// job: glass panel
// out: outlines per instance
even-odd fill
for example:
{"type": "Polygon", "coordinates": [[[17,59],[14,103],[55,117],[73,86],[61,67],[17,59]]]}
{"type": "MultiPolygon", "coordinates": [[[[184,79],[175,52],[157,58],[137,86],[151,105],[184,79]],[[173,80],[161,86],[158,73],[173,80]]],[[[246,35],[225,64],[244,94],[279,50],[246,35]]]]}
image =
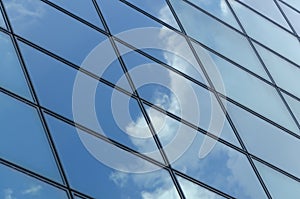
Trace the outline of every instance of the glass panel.
{"type": "Polygon", "coordinates": [[[285,99],[289,105],[293,113],[297,119],[300,124],[300,101],[297,100],[283,93],[283,95],[285,99]]]}
{"type": "Polygon", "coordinates": [[[262,58],[268,69],[275,81],[278,86],[295,95],[299,97],[300,99],[300,88],[295,85],[300,85],[300,69],[292,64],[279,57],[266,49],[257,44],[254,44],[257,50],[262,58]]]}
{"type": "MultiPolygon", "coordinates": [[[[246,157],[242,154],[214,140],[192,130],[188,130],[184,132],[186,137],[194,137],[194,139],[190,146],[179,159],[172,164],[173,168],[178,170],[202,182],[207,184],[236,198],[246,198],[248,199],[267,198],[259,182],[246,157]],[[207,142],[215,143],[214,147],[203,156],[200,151],[202,149],[207,147],[207,142]]],[[[174,152],[166,150],[167,156],[174,152]]]]}
{"type": "Polygon", "coordinates": [[[5,28],[6,28],[6,27],[2,14],[1,10],[0,13],[0,27],[5,28]]]}
{"type": "Polygon", "coordinates": [[[265,121],[234,105],[230,103],[227,104],[227,109],[242,139],[249,152],[282,169],[296,176],[300,177],[300,159],[298,158],[299,154],[300,146],[300,140],[265,121]]]}
{"type": "MultiPolygon", "coordinates": [[[[265,1],[257,0],[241,0],[239,1],[243,2],[257,11],[269,18],[276,22],[282,26],[290,30],[290,28],[280,11],[276,5],[273,0],[263,0],[265,1]]],[[[229,0],[231,1],[233,0],[229,0]]]]}
{"type": "Polygon", "coordinates": [[[194,46],[208,73],[212,81],[216,85],[220,85],[219,80],[216,76],[215,71],[211,71],[210,67],[214,66],[217,67],[217,73],[220,73],[225,89],[221,89],[215,86],[218,91],[227,96],[260,114],[274,121],[288,129],[297,133],[300,131],[294,122],[291,116],[277,92],[275,88],[267,84],[230,63],[223,59],[205,50],[194,42],[194,46]],[[259,93],[259,99],[257,96],[259,93]]]}
{"type": "Polygon", "coordinates": [[[299,36],[300,34],[300,25],[299,21],[300,13],[298,12],[297,12],[284,4],[284,3],[279,2],[279,4],[287,17],[293,27],[298,34],[299,36]]]}
{"type": "Polygon", "coordinates": [[[103,29],[104,29],[99,16],[98,15],[92,1],[84,1],[86,0],[76,1],[74,4],[74,1],[70,0],[66,0],[62,1],[58,0],[49,0],[52,2],[67,10],[93,24],[103,29]]]}
{"type": "Polygon", "coordinates": [[[68,178],[72,188],[76,189],[95,198],[158,198],[163,195],[167,198],[179,198],[176,192],[176,190],[168,173],[154,165],[130,153],[120,149],[104,141],[77,129],[69,125],[50,116],[46,116],[52,134],[68,178]]]}
{"type": "Polygon", "coordinates": [[[198,185],[197,185],[192,182],[181,177],[177,176],[177,178],[185,195],[186,199],[193,199],[197,198],[210,199],[224,199],[224,197],[220,196],[219,195],[204,188],[198,185]]]}
{"type": "Polygon", "coordinates": [[[284,1],[299,11],[300,11],[300,4],[299,0],[282,0],[284,1]]]}
{"type": "Polygon", "coordinates": [[[27,199],[37,199],[41,198],[46,199],[68,199],[67,193],[64,191],[50,185],[34,178],[17,171],[1,164],[0,165],[0,174],[1,178],[0,183],[0,194],[1,198],[8,199],[20,199],[18,198],[27,199]]]}
{"type": "Polygon", "coordinates": [[[177,13],[179,18],[187,33],[202,43],[224,55],[241,65],[254,72],[266,79],[268,78],[259,61],[246,38],[240,34],[228,27],[220,23],[219,22],[185,3],[186,2],[171,0],[172,4],[174,8],[177,13]],[[200,25],[206,28],[196,28],[200,25]]]}
{"type": "Polygon", "coordinates": [[[34,43],[39,45],[56,54],[78,65],[80,65],[85,58],[95,46],[105,39],[104,35],[86,26],[74,19],[62,13],[40,1],[22,0],[14,0],[16,1],[5,0],[4,3],[15,33],[29,40],[34,43]]]}
{"type": "Polygon", "coordinates": [[[0,119],[1,123],[0,128],[0,157],[33,171],[46,176],[54,180],[61,182],[61,178],[48,142],[42,125],[36,110],[31,107],[0,92],[0,113],[1,111],[0,119]]]}
{"type": "Polygon", "coordinates": [[[216,17],[224,21],[232,26],[237,29],[240,30],[240,27],[237,22],[232,13],[225,0],[212,0],[208,1],[198,0],[188,0],[191,2],[201,8],[205,10],[216,17]]]}
{"type": "Polygon", "coordinates": [[[300,57],[298,52],[300,51],[300,46],[298,41],[296,37],[280,28],[247,8],[235,1],[230,1],[241,22],[249,36],[255,39],[265,45],[271,48],[289,59],[294,62],[300,63],[300,57]]]}
{"type": "Polygon", "coordinates": [[[149,13],[166,23],[175,28],[179,30],[179,28],[175,19],[166,2],[162,0],[159,0],[155,1],[155,5],[151,0],[138,1],[140,0],[127,0],[127,1],[145,11],[148,13],[149,13]]]}
{"type": "Polygon", "coordinates": [[[135,28],[154,27],[164,27],[160,23],[156,22],[150,18],[132,8],[120,1],[116,0],[109,0],[111,1],[103,0],[97,0],[98,3],[103,15],[104,15],[106,21],[112,34],[120,33],[121,32],[135,28]],[[115,9],[110,9],[113,8],[115,9]]]}
{"type": "MultiPolygon", "coordinates": [[[[219,136],[220,131],[225,131],[222,137],[234,142],[234,144],[238,145],[235,139],[232,131],[217,101],[212,93],[170,70],[135,52],[131,52],[123,55],[123,59],[126,65],[139,94],[142,98],[186,120],[191,123],[219,136]]],[[[120,48],[125,48],[119,44],[120,48]]]]}
{"type": "Polygon", "coordinates": [[[298,198],[300,194],[300,183],[268,167],[264,165],[257,161],[254,161],[254,162],[262,177],[265,182],[267,187],[269,190],[272,197],[272,198],[276,199],[289,198],[298,198]]]}
{"type": "Polygon", "coordinates": [[[16,53],[11,40],[9,36],[3,33],[0,33],[0,86],[21,96],[29,100],[33,100],[25,78],[20,64],[16,53]]]}

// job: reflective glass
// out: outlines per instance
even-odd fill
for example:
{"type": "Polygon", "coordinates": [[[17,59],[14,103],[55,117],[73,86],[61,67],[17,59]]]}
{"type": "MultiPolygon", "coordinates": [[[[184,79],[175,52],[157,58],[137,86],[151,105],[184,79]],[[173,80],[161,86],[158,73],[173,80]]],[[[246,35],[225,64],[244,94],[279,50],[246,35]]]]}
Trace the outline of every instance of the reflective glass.
{"type": "Polygon", "coordinates": [[[300,11],[300,2],[297,0],[282,0],[287,3],[299,11],[300,11]]]}
{"type": "Polygon", "coordinates": [[[226,2],[226,0],[212,0],[208,1],[198,0],[188,0],[191,2],[201,8],[205,10],[216,17],[224,21],[232,26],[237,29],[240,30],[240,26],[238,24],[231,11],[226,2]]]}
{"type": "Polygon", "coordinates": [[[287,91],[299,97],[300,99],[300,87],[294,85],[300,85],[300,68],[299,68],[279,57],[261,46],[257,44],[254,44],[261,57],[266,65],[274,80],[277,85],[287,91]]]}
{"type": "Polygon", "coordinates": [[[291,116],[277,92],[275,88],[267,84],[237,67],[223,59],[205,50],[195,43],[194,46],[197,52],[213,83],[219,85],[218,81],[220,81],[216,76],[215,71],[211,71],[209,67],[213,66],[217,67],[218,74],[220,73],[223,83],[225,87],[225,90],[221,90],[218,86],[215,86],[218,91],[227,96],[247,107],[264,116],[285,127],[286,128],[298,133],[299,131],[291,116]],[[215,65],[211,65],[212,62],[215,65]]]}
{"type": "Polygon", "coordinates": [[[242,109],[230,103],[227,104],[227,109],[242,139],[245,145],[249,152],[290,173],[300,178],[300,161],[298,157],[300,148],[300,140],[278,128],[261,119],[242,109]]]}
{"type": "MultiPolygon", "coordinates": [[[[127,116],[125,111],[121,111],[126,107],[130,107],[129,113],[137,118],[138,116],[142,118],[142,115],[136,101],[131,99],[127,96],[115,91],[111,88],[102,84],[88,76],[81,73],[78,74],[78,71],[56,60],[41,53],[26,45],[21,43],[20,46],[24,55],[25,63],[26,63],[35,88],[40,101],[41,105],[53,111],[79,123],[88,127],[89,128],[107,136],[137,150],[154,150],[156,147],[145,121],[141,119],[139,121],[144,124],[140,128],[133,129],[134,123],[127,116]],[[92,103],[87,96],[94,95],[95,104],[92,104],[92,108],[96,108],[96,113],[98,121],[102,129],[90,121],[89,120],[94,113],[94,112],[85,113],[83,109],[87,110],[86,104],[77,106],[79,104],[74,104],[74,98],[85,96],[84,103],[90,104],[92,103]],[[140,143],[140,139],[136,138],[141,131],[148,139],[143,140],[148,143],[141,148],[140,143]],[[74,116],[74,109],[83,112],[80,114],[89,114],[86,118],[80,119],[74,116]],[[74,95],[74,89],[79,89],[76,91],[90,92],[86,95],[82,93],[81,96],[74,95]],[[95,93],[87,87],[91,83],[97,87],[95,93]],[[85,80],[81,81],[75,76],[80,74],[84,76],[85,80]],[[118,117],[115,118],[116,113],[118,117]]],[[[160,160],[161,160],[161,157],[156,157],[160,160]]]]}
{"type": "Polygon", "coordinates": [[[226,56],[230,59],[243,66],[266,79],[268,78],[259,61],[246,38],[237,32],[219,22],[198,10],[192,7],[186,3],[182,1],[178,1],[172,0],[172,4],[181,22],[187,33],[192,37],[211,48],[226,56]]]}
{"type": "Polygon", "coordinates": [[[47,5],[41,1],[21,0],[16,0],[14,1],[8,0],[3,1],[15,33],[34,43],[39,45],[56,54],[78,65],[80,65],[85,58],[95,46],[105,39],[104,35],[92,29],[87,26],[47,5]]]}
{"type": "Polygon", "coordinates": [[[193,199],[197,198],[210,199],[224,199],[224,197],[220,196],[219,195],[204,188],[189,181],[181,177],[177,176],[177,178],[182,189],[185,195],[186,199],[193,199]]]}
{"type": "Polygon", "coordinates": [[[37,112],[35,109],[0,92],[0,113],[1,111],[0,119],[1,123],[0,128],[0,157],[33,171],[48,177],[56,181],[62,181],[52,153],[45,133],[37,112]]]}
{"type": "Polygon", "coordinates": [[[77,129],[69,125],[50,116],[46,116],[49,127],[52,134],[68,178],[70,183],[71,187],[76,189],[95,198],[159,198],[163,196],[174,199],[179,197],[168,173],[154,165],[134,155],[116,147],[104,141],[77,129]]]}
{"type": "MultiPolygon", "coordinates": [[[[276,22],[287,29],[290,30],[290,28],[285,19],[278,8],[273,0],[262,0],[264,1],[258,0],[241,0],[239,1],[243,2],[257,11],[276,22]]],[[[229,0],[232,1],[234,0],[229,0]]]]}
{"type": "Polygon", "coordinates": [[[293,113],[297,119],[300,124],[300,101],[297,100],[283,93],[283,95],[285,99],[290,107],[293,113]]]}
{"type": "Polygon", "coordinates": [[[287,17],[293,27],[298,34],[299,36],[300,34],[300,26],[299,21],[300,13],[294,10],[287,6],[283,3],[279,2],[279,4],[287,17]]]}
{"type": "Polygon", "coordinates": [[[300,63],[300,55],[299,57],[300,46],[298,41],[296,37],[280,28],[269,21],[258,15],[244,6],[239,3],[235,1],[231,1],[231,4],[242,24],[249,36],[255,39],[265,45],[271,48],[275,51],[286,57],[292,61],[296,63],[300,63]]]}
{"type": "Polygon", "coordinates": [[[271,194],[272,198],[276,199],[289,198],[298,198],[300,194],[300,186],[299,182],[296,181],[272,169],[268,167],[257,161],[254,161],[254,162],[264,181],[271,194]]]}
{"type": "Polygon", "coordinates": [[[167,111],[180,117],[195,125],[200,127],[214,134],[219,134],[220,131],[225,131],[224,134],[225,138],[237,145],[239,145],[234,138],[233,132],[230,127],[217,101],[212,93],[170,70],[135,52],[131,52],[123,55],[123,59],[126,65],[139,94],[142,98],[162,108],[167,111]],[[214,125],[216,121],[219,125],[214,125]]]}
{"type": "Polygon", "coordinates": [[[39,198],[48,199],[68,199],[67,193],[64,191],[50,185],[46,183],[29,176],[1,164],[0,165],[0,174],[1,178],[0,183],[0,197],[4,199],[41,199],[39,198]]]}
{"type": "Polygon", "coordinates": [[[160,23],[156,22],[150,18],[130,7],[124,3],[120,1],[116,0],[109,0],[111,1],[103,0],[97,0],[99,6],[112,34],[116,34],[121,32],[135,28],[154,27],[164,27],[160,23]]]}
{"type": "Polygon", "coordinates": [[[104,29],[99,16],[98,15],[92,1],[88,0],[90,1],[83,0],[77,1],[76,2],[75,4],[74,1],[70,0],[66,0],[62,1],[58,0],[49,0],[52,2],[80,17],[93,24],[103,29],[104,29]]]}
{"type": "Polygon", "coordinates": [[[177,29],[179,29],[179,28],[175,19],[166,2],[162,0],[159,0],[155,1],[155,5],[151,0],[138,1],[140,0],[127,0],[127,1],[145,11],[148,13],[152,14],[152,15],[173,27],[177,29]]]}
{"type": "MultiPolygon", "coordinates": [[[[232,197],[249,199],[266,198],[266,196],[259,182],[246,157],[238,152],[210,138],[204,136],[200,133],[195,134],[193,131],[185,131],[186,137],[196,136],[195,138],[189,147],[179,159],[172,164],[173,168],[178,170],[190,176],[219,190],[231,195],[232,197]],[[214,143],[214,146],[206,155],[202,156],[200,150],[208,147],[208,142],[214,143]],[[205,142],[204,139],[208,139],[205,142]]],[[[168,155],[170,151],[166,151],[167,155],[168,155]]]]}
{"type": "Polygon", "coordinates": [[[2,14],[1,10],[0,13],[0,27],[5,28],[6,28],[6,27],[2,14]]]}
{"type": "Polygon", "coordinates": [[[9,36],[3,33],[0,33],[0,86],[21,96],[29,100],[33,100],[25,78],[19,61],[11,40],[9,36]]]}

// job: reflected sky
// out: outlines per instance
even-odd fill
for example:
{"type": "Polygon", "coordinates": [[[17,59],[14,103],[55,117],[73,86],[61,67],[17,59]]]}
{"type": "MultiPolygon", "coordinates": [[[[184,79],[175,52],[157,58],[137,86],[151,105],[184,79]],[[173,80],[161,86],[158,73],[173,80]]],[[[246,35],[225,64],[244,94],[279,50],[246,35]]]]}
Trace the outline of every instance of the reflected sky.
{"type": "Polygon", "coordinates": [[[99,27],[102,29],[104,29],[99,16],[98,15],[92,1],[77,1],[75,5],[72,0],[66,0],[62,1],[58,0],[50,0],[50,1],[72,13],[84,19],[98,27],[99,27]]]}
{"type": "Polygon", "coordinates": [[[273,0],[263,0],[265,1],[257,0],[240,0],[240,1],[253,8],[257,11],[261,13],[289,30],[290,30],[290,28],[288,24],[278,8],[273,0]]]}
{"type": "Polygon", "coordinates": [[[287,17],[290,22],[295,30],[298,34],[299,36],[300,32],[300,25],[298,21],[299,20],[299,16],[300,16],[299,12],[296,11],[292,9],[283,3],[279,2],[279,4],[287,17]]]}
{"type": "Polygon", "coordinates": [[[197,6],[205,10],[211,14],[224,21],[229,24],[235,28],[239,30],[241,30],[240,27],[237,22],[232,13],[225,0],[212,0],[208,1],[198,0],[188,0],[197,6]]]}
{"type": "Polygon", "coordinates": [[[6,27],[2,14],[1,10],[0,13],[0,25],[2,28],[6,28],[6,27]]]}
{"type": "MultiPolygon", "coordinates": [[[[205,50],[198,44],[194,43],[194,46],[199,56],[203,61],[204,65],[207,69],[213,83],[217,81],[214,74],[210,73],[209,66],[205,61],[210,59],[215,64],[219,71],[222,77],[223,83],[224,81],[225,91],[221,91],[222,95],[223,94],[242,104],[281,125],[298,134],[299,130],[292,118],[285,105],[278,94],[275,88],[265,83],[257,78],[242,70],[238,68],[232,64],[212,53],[207,52],[208,54],[203,53],[205,50]],[[259,94],[259,97],[256,96],[259,94]]],[[[216,90],[220,91],[220,90],[217,86],[216,90]]]]}
{"type": "Polygon", "coordinates": [[[4,199],[41,199],[39,198],[48,199],[68,199],[67,193],[64,191],[29,176],[10,168],[0,164],[0,174],[1,178],[0,183],[0,197],[4,199]]]}
{"type": "Polygon", "coordinates": [[[50,147],[40,119],[38,115],[37,110],[1,92],[0,93],[0,113],[1,111],[0,119],[1,123],[0,130],[1,139],[0,140],[0,156],[5,159],[21,166],[32,170],[37,173],[41,174],[61,183],[61,178],[50,147]]]}
{"type": "Polygon", "coordinates": [[[0,71],[1,69],[0,78],[0,86],[10,91],[14,92],[23,97],[29,100],[32,100],[32,97],[24,75],[20,64],[17,55],[15,51],[11,40],[9,36],[1,32],[0,35],[0,71]]]}
{"type": "Polygon", "coordinates": [[[170,25],[179,30],[178,24],[177,23],[167,4],[164,0],[159,0],[155,1],[155,5],[151,0],[138,1],[140,0],[127,0],[127,1],[145,11],[151,14],[157,18],[170,25]]]}
{"type": "MultiPolygon", "coordinates": [[[[77,132],[75,128],[45,113],[47,122],[65,172],[72,188],[96,198],[108,198],[177,199],[179,196],[168,171],[90,135],[81,131],[77,132]],[[146,173],[141,173],[146,167],[156,171],[146,173]],[[117,164],[117,169],[109,167],[111,163],[117,164]],[[86,140],[93,144],[94,148],[89,148],[86,140]],[[111,162],[101,163],[102,158],[111,162]],[[123,154],[115,157],[116,151],[123,154]],[[129,170],[138,172],[134,173],[123,172],[129,170]]],[[[246,156],[223,144],[205,136],[144,104],[140,104],[146,111],[173,167],[186,174],[219,190],[238,198],[252,199],[267,198],[246,156]],[[211,143],[214,149],[203,154],[201,150],[211,143]],[[181,131],[182,136],[180,140],[176,138],[181,131]]],[[[135,52],[130,52],[122,57],[140,97],[216,135],[238,147],[240,146],[214,95],[207,90],[174,72],[135,52]],[[225,119],[221,129],[209,126],[213,118],[219,121],[225,119]],[[163,84],[139,85],[147,82],[150,78],[163,84]],[[184,108],[195,117],[185,116],[184,108]],[[143,70],[135,72],[136,66],[141,66],[143,70]],[[200,120],[197,121],[197,110],[200,110],[200,120]],[[212,116],[213,107],[219,114],[212,116]]],[[[89,52],[108,37],[45,4],[41,1],[23,0],[2,0],[16,34],[80,66],[89,52]]],[[[0,96],[2,116],[0,148],[1,157],[49,178],[62,183],[47,140],[36,110],[1,93],[0,96]],[[20,150],[11,149],[11,143],[17,143],[20,150]]],[[[85,120],[75,121],[131,149],[144,154],[165,165],[137,101],[122,93],[83,74],[88,81],[96,84],[94,112],[102,130],[90,122],[91,115],[84,115],[85,120]]],[[[163,49],[145,48],[143,51],[200,82],[208,85],[184,37],[156,22],[120,1],[96,0],[113,35],[134,28],[141,28],[148,26],[159,28],[159,35],[139,35],[133,38],[119,37],[135,47],[142,41],[147,44],[156,43],[163,49]]],[[[279,124],[297,133],[298,129],[278,95],[275,89],[224,60],[193,43],[201,60],[206,68],[216,66],[222,76],[226,91],[220,90],[222,85],[216,86],[217,90],[279,124]]],[[[188,34],[214,50],[228,57],[235,62],[268,80],[266,73],[257,58],[246,37],[189,5],[185,2],[171,0],[173,5],[183,26],[188,34]]],[[[73,121],[72,98],[75,79],[78,71],[18,41],[23,58],[41,105],[73,121]]],[[[298,140],[268,123],[230,104],[228,110],[249,152],[300,178],[299,164],[295,159],[299,146],[298,140]],[[278,143],[283,143],[286,147],[278,147],[278,143]]],[[[31,198],[67,198],[66,193],[6,168],[0,164],[0,175],[10,180],[0,181],[0,196],[6,199],[31,198]]],[[[8,35],[0,32],[0,69],[5,72],[0,73],[0,86],[26,98],[32,100],[20,66],[8,35]]],[[[296,95],[300,95],[296,87],[298,68],[265,50],[255,45],[279,87],[296,95]]],[[[75,4],[70,0],[64,1],[50,0],[58,5],[97,26],[103,28],[92,1],[82,1],[75,4]]],[[[127,0],[131,3],[163,21],[178,29],[178,25],[164,0],[160,0],[155,4],[149,0],[142,2],[135,0],[127,0]]],[[[132,92],[110,43],[105,50],[99,54],[100,58],[111,54],[114,59],[102,76],[106,80],[132,92]]],[[[203,1],[192,0],[190,1],[234,27],[240,29],[225,0],[203,1]]],[[[196,198],[217,199],[223,197],[176,175],[186,198],[196,198]]],[[[272,194],[281,196],[276,187],[281,180],[299,187],[284,176],[275,174],[270,169],[255,163],[272,194]]],[[[275,7],[263,11],[261,5],[270,1],[253,4],[242,0],[285,26],[275,7]]],[[[276,35],[265,44],[299,62],[298,57],[279,48],[281,44],[272,44],[276,35]]],[[[300,118],[299,102],[284,95],[296,117],[300,118]]],[[[253,15],[242,12],[246,8],[234,7],[243,21],[253,15]]],[[[86,93],[82,93],[80,108],[84,109],[90,105],[86,93]]],[[[288,36],[277,27],[269,26],[277,33],[294,42],[295,38],[288,36]]],[[[267,41],[265,36],[257,36],[258,32],[252,32],[252,36],[261,41],[267,41]]],[[[218,79],[208,70],[214,85],[218,85],[218,79]]],[[[121,51],[129,50],[117,41],[117,48],[121,51]]],[[[101,68],[104,62],[100,59],[96,68],[101,68]]],[[[2,16],[0,16],[0,25],[3,25],[2,16]]],[[[246,28],[253,31],[253,25],[246,28]]]]}
{"type": "Polygon", "coordinates": [[[292,6],[299,11],[300,11],[300,2],[297,0],[283,0],[283,1],[292,6]]]}
{"type": "Polygon", "coordinates": [[[56,54],[78,65],[80,65],[83,60],[92,49],[99,43],[105,39],[104,35],[94,30],[72,18],[49,6],[41,1],[19,0],[12,1],[8,0],[3,1],[15,33],[34,43],[39,45],[56,54]],[[73,52],[75,48],[76,53],[73,52]],[[50,32],[53,34],[48,34],[50,32]]]}

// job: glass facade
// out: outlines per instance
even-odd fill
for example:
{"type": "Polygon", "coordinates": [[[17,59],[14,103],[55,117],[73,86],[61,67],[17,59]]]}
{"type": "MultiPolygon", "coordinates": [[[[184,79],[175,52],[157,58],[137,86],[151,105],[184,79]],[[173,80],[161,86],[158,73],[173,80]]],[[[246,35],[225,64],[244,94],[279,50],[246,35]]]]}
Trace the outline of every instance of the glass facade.
{"type": "Polygon", "coordinates": [[[152,199],[203,199],[237,198],[241,199],[282,198],[295,199],[300,198],[300,92],[300,1],[295,0],[112,0],[0,0],[0,198],[9,199],[59,198],[64,199],[117,198],[152,199]]]}

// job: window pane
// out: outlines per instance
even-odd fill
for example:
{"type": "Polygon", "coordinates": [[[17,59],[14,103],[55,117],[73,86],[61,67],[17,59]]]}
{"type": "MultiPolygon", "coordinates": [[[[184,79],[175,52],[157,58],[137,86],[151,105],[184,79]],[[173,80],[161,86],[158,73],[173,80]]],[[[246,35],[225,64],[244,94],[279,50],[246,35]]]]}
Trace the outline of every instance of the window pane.
{"type": "Polygon", "coordinates": [[[280,28],[247,8],[235,1],[231,1],[231,5],[232,5],[240,20],[242,24],[249,36],[255,39],[265,45],[269,47],[296,63],[300,63],[300,57],[298,52],[300,51],[300,46],[298,41],[296,37],[280,28]]]}
{"type": "Polygon", "coordinates": [[[75,1],[69,0],[60,1],[58,0],[49,0],[52,2],[67,10],[91,23],[101,28],[102,29],[104,29],[99,16],[98,15],[92,1],[82,1],[82,0],[74,2],[75,1]]]}
{"type": "Polygon", "coordinates": [[[192,182],[185,179],[181,177],[177,176],[177,178],[185,195],[186,199],[193,199],[197,198],[210,199],[224,199],[224,197],[220,196],[219,195],[204,188],[200,186],[195,184],[192,182]]]}
{"type": "Polygon", "coordinates": [[[300,140],[263,120],[240,108],[230,103],[227,104],[227,109],[242,139],[249,152],[290,173],[296,176],[300,177],[300,161],[298,157],[300,148],[300,140]]]}
{"type": "Polygon", "coordinates": [[[283,3],[279,2],[279,4],[283,10],[285,14],[295,30],[298,34],[299,36],[300,34],[300,26],[299,21],[300,13],[290,8],[283,3]]]}
{"type": "Polygon", "coordinates": [[[241,0],[239,1],[243,2],[257,11],[269,18],[276,22],[282,26],[290,30],[290,28],[280,11],[273,0],[263,0],[265,1],[257,0],[241,0]]]}
{"type": "Polygon", "coordinates": [[[34,43],[39,45],[56,54],[78,65],[80,65],[85,58],[95,46],[105,39],[104,35],[94,30],[72,18],[47,5],[41,1],[21,0],[9,1],[11,0],[5,0],[4,3],[15,33],[29,40],[34,43]]]}
{"type": "Polygon", "coordinates": [[[0,128],[0,157],[33,171],[52,179],[56,181],[61,181],[60,175],[48,142],[42,125],[36,110],[31,107],[0,92],[0,119],[1,123],[0,128]]]}
{"type": "Polygon", "coordinates": [[[224,55],[241,65],[268,80],[268,78],[259,61],[246,38],[240,34],[228,27],[222,24],[198,10],[190,6],[182,1],[171,1],[174,8],[179,18],[187,33],[188,34],[202,43],[224,55]]]}
{"type": "MultiPolygon", "coordinates": [[[[196,136],[191,145],[179,159],[172,164],[174,169],[176,169],[196,179],[230,195],[236,198],[251,198],[255,199],[260,198],[266,198],[265,194],[259,182],[246,157],[238,152],[216,141],[215,145],[209,153],[205,156],[199,158],[200,149],[207,146],[207,142],[203,142],[205,138],[209,142],[214,142],[211,138],[205,137],[200,133],[197,133],[196,136]]],[[[195,132],[191,130],[185,132],[187,137],[195,136],[195,132]]],[[[166,150],[167,155],[170,154],[166,150]]]]}
{"type": "Polygon", "coordinates": [[[222,78],[226,90],[220,90],[217,86],[216,88],[218,91],[236,101],[260,114],[297,133],[300,131],[294,122],[291,116],[277,92],[275,88],[267,84],[223,59],[205,50],[195,43],[194,46],[198,54],[211,79],[214,84],[218,81],[214,72],[210,70],[211,64],[212,63],[216,66],[222,78]],[[259,97],[256,96],[259,94],[259,97]]]}
{"type": "Polygon", "coordinates": [[[1,164],[0,165],[0,175],[2,180],[0,182],[0,192],[1,198],[8,199],[17,199],[21,198],[26,199],[37,199],[41,198],[46,199],[69,199],[66,192],[34,178],[26,175],[20,172],[10,168],[1,164]]]}
{"type": "Polygon", "coordinates": [[[283,93],[283,95],[285,99],[289,105],[293,113],[297,119],[300,124],[300,101],[297,100],[283,93]]]}
{"type": "Polygon", "coordinates": [[[5,28],[6,28],[6,27],[2,14],[1,10],[0,13],[0,27],[5,28]]]}
{"type": "Polygon", "coordinates": [[[212,0],[208,1],[198,0],[188,0],[191,2],[201,8],[205,10],[216,17],[224,21],[232,26],[237,29],[240,30],[240,27],[237,22],[227,4],[225,0],[212,0]]]}
{"type": "Polygon", "coordinates": [[[166,2],[162,0],[159,0],[155,1],[155,5],[151,0],[138,1],[140,0],[127,0],[127,1],[145,11],[149,13],[166,23],[175,28],[179,30],[179,28],[175,19],[166,2]]]}
{"type": "MultiPolygon", "coordinates": [[[[134,83],[140,96],[144,99],[164,109],[165,110],[174,114],[181,118],[214,134],[219,134],[219,131],[222,131],[222,126],[229,135],[225,136],[229,141],[236,141],[232,137],[234,137],[233,133],[217,101],[212,93],[178,74],[170,70],[135,52],[131,52],[123,55],[123,59],[128,69],[134,83]],[[221,125],[216,128],[215,122],[221,125]]],[[[124,46],[117,45],[123,48],[124,46]]],[[[233,143],[238,145],[238,142],[233,143]]]]}
{"type": "Polygon", "coordinates": [[[11,40],[9,36],[3,33],[0,33],[0,86],[21,96],[29,100],[32,100],[32,97],[26,81],[20,64],[16,53],[11,40]]]}
{"type": "Polygon", "coordinates": [[[52,134],[68,178],[72,188],[74,188],[94,198],[157,198],[161,195],[165,195],[168,198],[179,198],[169,175],[165,170],[160,169],[156,166],[127,152],[82,131],[76,132],[75,128],[50,116],[46,116],[52,134]],[[159,169],[152,172],[144,173],[143,169],[159,169]],[[125,172],[127,170],[133,173],[125,172]]]}
{"type": "Polygon", "coordinates": [[[261,46],[257,44],[254,44],[259,53],[267,67],[269,71],[274,79],[275,83],[280,87],[289,92],[299,97],[300,99],[300,88],[295,85],[300,85],[300,69],[292,64],[279,57],[261,46]]]}
{"type": "Polygon", "coordinates": [[[264,181],[271,194],[272,198],[276,199],[287,198],[298,198],[300,194],[300,186],[299,182],[295,181],[284,175],[268,167],[257,161],[254,161],[254,162],[264,181]]]}

